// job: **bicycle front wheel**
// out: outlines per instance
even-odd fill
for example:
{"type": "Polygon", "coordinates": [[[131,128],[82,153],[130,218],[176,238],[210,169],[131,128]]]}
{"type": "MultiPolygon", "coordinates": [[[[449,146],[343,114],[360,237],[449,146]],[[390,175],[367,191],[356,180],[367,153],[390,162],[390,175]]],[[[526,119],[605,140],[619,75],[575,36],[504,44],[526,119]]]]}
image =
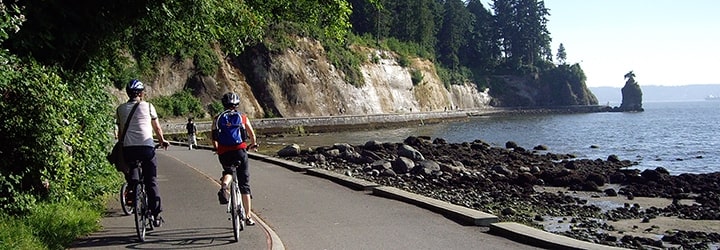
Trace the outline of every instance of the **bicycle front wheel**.
{"type": "Polygon", "coordinates": [[[233,181],[230,188],[230,195],[231,201],[230,199],[231,209],[231,218],[233,225],[233,233],[235,241],[238,242],[239,240],[239,234],[244,228],[244,222],[242,216],[242,204],[237,183],[233,181]]]}
{"type": "Polygon", "coordinates": [[[146,229],[147,224],[146,223],[148,211],[147,210],[147,198],[143,188],[141,184],[137,184],[135,188],[134,210],[135,210],[134,216],[137,235],[140,241],[143,242],[145,241],[145,236],[147,228],[146,229]]]}
{"type": "Polygon", "coordinates": [[[133,213],[134,209],[134,205],[130,203],[128,203],[128,198],[127,196],[129,191],[128,185],[127,183],[123,183],[121,187],[119,195],[120,195],[120,201],[122,210],[125,215],[129,215],[133,213]]]}

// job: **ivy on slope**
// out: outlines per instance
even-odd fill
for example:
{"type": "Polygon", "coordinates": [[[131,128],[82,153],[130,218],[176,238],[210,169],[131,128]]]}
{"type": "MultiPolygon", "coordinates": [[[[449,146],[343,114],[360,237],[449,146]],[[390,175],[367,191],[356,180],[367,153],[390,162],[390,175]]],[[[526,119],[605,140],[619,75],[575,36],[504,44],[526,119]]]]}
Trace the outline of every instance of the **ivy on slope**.
{"type": "Polygon", "coordinates": [[[88,73],[73,75],[65,74],[56,67],[42,66],[30,60],[22,61],[2,50],[0,58],[4,63],[0,67],[0,116],[3,121],[0,125],[0,163],[0,209],[11,214],[22,214],[29,211],[39,200],[56,201],[71,198],[91,200],[113,187],[104,180],[113,175],[113,169],[104,160],[111,137],[111,113],[109,97],[102,86],[108,81],[98,74],[88,73]]]}

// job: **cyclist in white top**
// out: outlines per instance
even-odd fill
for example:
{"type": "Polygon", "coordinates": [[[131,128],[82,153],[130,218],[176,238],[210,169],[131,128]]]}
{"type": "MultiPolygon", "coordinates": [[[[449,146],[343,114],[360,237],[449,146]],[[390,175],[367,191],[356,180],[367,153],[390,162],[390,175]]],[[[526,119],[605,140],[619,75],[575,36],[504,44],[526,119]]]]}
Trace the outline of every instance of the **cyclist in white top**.
{"type": "Polygon", "coordinates": [[[153,131],[155,132],[161,145],[167,150],[169,142],[165,140],[158,118],[155,108],[150,102],[143,101],[144,91],[144,84],[137,79],[133,79],[127,84],[126,91],[129,97],[128,102],[122,104],[117,107],[116,118],[117,124],[119,131],[123,131],[126,122],[131,111],[136,104],[138,105],[129,123],[125,137],[119,139],[123,140],[123,157],[130,167],[130,171],[125,176],[126,180],[130,186],[135,186],[139,179],[139,173],[135,162],[140,162],[141,164],[144,181],[148,196],[148,201],[155,226],[158,227],[162,224],[162,219],[159,215],[162,210],[158,184],[156,179],[157,175],[157,163],[155,155],[155,143],[153,139],[153,131]]]}

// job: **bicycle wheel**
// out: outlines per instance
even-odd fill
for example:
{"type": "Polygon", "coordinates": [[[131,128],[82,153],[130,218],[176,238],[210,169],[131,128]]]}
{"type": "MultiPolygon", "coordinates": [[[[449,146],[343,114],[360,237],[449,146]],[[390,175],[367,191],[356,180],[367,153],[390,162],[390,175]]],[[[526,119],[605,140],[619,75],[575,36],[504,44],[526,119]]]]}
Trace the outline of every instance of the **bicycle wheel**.
{"type": "Polygon", "coordinates": [[[241,200],[238,194],[238,190],[237,183],[233,181],[230,188],[230,200],[231,208],[230,210],[231,214],[231,218],[233,225],[233,233],[235,241],[238,242],[239,240],[239,235],[240,231],[244,229],[243,221],[241,217],[240,209],[239,209],[242,205],[241,200]]]}
{"type": "Polygon", "coordinates": [[[135,211],[134,215],[135,219],[135,223],[137,235],[141,242],[145,242],[145,234],[147,229],[146,226],[147,214],[148,212],[146,195],[142,186],[142,184],[137,184],[135,188],[135,198],[134,203],[135,207],[135,211]]]}
{"type": "Polygon", "coordinates": [[[127,193],[129,192],[127,183],[123,183],[120,190],[120,201],[122,210],[125,215],[129,215],[133,213],[134,209],[134,204],[133,206],[130,202],[129,204],[127,198],[127,193]]]}

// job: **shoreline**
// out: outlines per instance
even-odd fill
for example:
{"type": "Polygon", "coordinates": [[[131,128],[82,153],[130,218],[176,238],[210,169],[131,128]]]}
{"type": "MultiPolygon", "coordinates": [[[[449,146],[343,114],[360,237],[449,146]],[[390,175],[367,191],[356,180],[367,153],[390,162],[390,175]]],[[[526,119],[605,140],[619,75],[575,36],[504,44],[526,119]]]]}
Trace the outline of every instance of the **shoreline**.
{"type": "Polygon", "coordinates": [[[384,143],[369,141],[363,145],[338,144],[301,150],[297,148],[297,155],[276,154],[283,159],[396,188],[413,193],[496,215],[506,222],[517,222],[528,225],[541,226],[543,230],[585,241],[631,248],[644,248],[675,249],[679,246],[689,249],[705,249],[720,246],[720,219],[717,215],[720,210],[720,203],[714,201],[718,194],[717,187],[711,184],[720,181],[720,174],[688,174],[673,176],[662,168],[642,171],[629,169],[634,163],[611,158],[591,160],[577,159],[570,155],[550,153],[539,150],[527,150],[520,147],[506,148],[494,147],[479,140],[462,143],[447,143],[441,138],[411,137],[402,142],[384,143]],[[402,157],[417,157],[412,160],[402,157]]]}
{"type": "MultiPolygon", "coordinates": [[[[322,133],[343,130],[352,130],[386,128],[421,125],[468,119],[472,117],[482,117],[516,115],[553,114],[590,113],[610,112],[611,107],[603,105],[589,105],[587,106],[525,107],[519,107],[505,108],[491,107],[479,109],[438,111],[402,113],[359,115],[327,116],[251,119],[252,126],[260,134],[268,136],[284,134],[322,133]]],[[[185,134],[185,120],[181,122],[166,121],[162,128],[167,135],[185,134]]],[[[210,131],[211,121],[195,121],[196,126],[201,133],[210,131]]]]}

